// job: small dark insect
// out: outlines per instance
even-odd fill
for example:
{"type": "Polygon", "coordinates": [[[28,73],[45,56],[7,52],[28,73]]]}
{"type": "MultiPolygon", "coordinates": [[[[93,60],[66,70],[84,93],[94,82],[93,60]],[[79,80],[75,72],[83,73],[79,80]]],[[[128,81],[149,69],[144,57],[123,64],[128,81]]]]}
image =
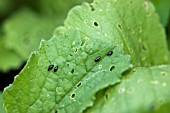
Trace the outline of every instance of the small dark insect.
{"type": "Polygon", "coordinates": [[[48,71],[50,71],[54,66],[52,63],[50,66],[49,64],[48,71]]]}
{"type": "Polygon", "coordinates": [[[54,69],[54,73],[55,72],[58,70],[58,66],[57,65],[54,69]]]}
{"type": "Polygon", "coordinates": [[[113,51],[109,51],[107,54],[107,56],[111,56],[113,53],[113,51]]]}
{"type": "Polygon", "coordinates": [[[97,62],[102,58],[99,56],[97,56],[95,60],[95,62],[97,62]]]}

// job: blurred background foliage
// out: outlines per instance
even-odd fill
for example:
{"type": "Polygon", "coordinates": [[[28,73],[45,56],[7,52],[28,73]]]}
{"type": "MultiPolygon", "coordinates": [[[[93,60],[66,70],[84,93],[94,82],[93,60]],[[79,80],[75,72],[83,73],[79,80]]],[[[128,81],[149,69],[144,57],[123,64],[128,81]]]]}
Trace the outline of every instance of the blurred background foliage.
{"type": "MultiPolygon", "coordinates": [[[[39,46],[40,41],[43,39],[48,40],[52,36],[54,28],[62,25],[66,17],[69,10],[76,5],[82,4],[84,2],[92,2],[92,0],[35,0],[0,0],[0,90],[3,91],[4,87],[8,86],[9,84],[13,82],[14,76],[19,73],[19,72],[25,64],[28,59],[31,52],[37,50],[39,46]]],[[[167,43],[170,49],[170,0],[150,0],[154,5],[160,19],[160,21],[165,30],[167,37],[167,43]]],[[[1,93],[0,94],[0,110],[2,103],[1,93]]],[[[2,113],[5,111],[0,111],[2,113]]]]}

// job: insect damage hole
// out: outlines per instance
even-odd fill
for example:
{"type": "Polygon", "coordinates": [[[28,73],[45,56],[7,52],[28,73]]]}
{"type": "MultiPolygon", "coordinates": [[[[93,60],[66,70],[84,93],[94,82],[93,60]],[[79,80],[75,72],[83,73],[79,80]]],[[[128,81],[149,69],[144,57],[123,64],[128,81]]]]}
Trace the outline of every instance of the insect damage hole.
{"type": "Polygon", "coordinates": [[[128,3],[131,5],[134,3],[131,1],[128,3]]]}
{"type": "Polygon", "coordinates": [[[91,11],[94,11],[95,9],[91,3],[90,5],[91,11]]]}
{"type": "Polygon", "coordinates": [[[110,69],[110,71],[113,71],[115,68],[115,66],[111,66],[110,69]]]}
{"type": "Polygon", "coordinates": [[[105,98],[107,101],[108,97],[108,94],[105,94],[105,98]]]}
{"type": "Polygon", "coordinates": [[[78,51],[78,48],[75,48],[74,51],[75,55],[78,51]]]}
{"type": "Polygon", "coordinates": [[[71,71],[72,75],[74,73],[74,69],[72,69],[71,71]]]}
{"type": "Polygon", "coordinates": [[[123,31],[123,27],[119,24],[117,25],[120,31],[123,31]]]}
{"type": "Polygon", "coordinates": [[[146,51],[147,49],[146,45],[143,43],[141,45],[142,50],[146,51]]]}
{"type": "Polygon", "coordinates": [[[93,25],[97,27],[98,25],[98,23],[97,22],[92,23],[95,24],[93,25]]]}
{"type": "Polygon", "coordinates": [[[73,93],[71,96],[71,98],[75,98],[76,95],[73,93]]]}
{"type": "Polygon", "coordinates": [[[77,87],[80,87],[81,85],[81,83],[79,83],[78,82],[77,87]]]}

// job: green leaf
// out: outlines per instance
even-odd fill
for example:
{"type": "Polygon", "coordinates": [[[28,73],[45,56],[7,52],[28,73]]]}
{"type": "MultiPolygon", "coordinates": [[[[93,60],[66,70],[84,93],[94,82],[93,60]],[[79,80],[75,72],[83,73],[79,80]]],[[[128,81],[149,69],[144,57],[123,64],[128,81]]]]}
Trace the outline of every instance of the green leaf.
{"type": "Polygon", "coordinates": [[[2,92],[0,90],[0,113],[6,113],[4,108],[3,107],[3,101],[2,96],[2,92]]]}
{"type": "Polygon", "coordinates": [[[11,10],[10,0],[4,0],[6,1],[0,0],[0,20],[2,16],[3,17],[5,15],[7,15],[5,14],[10,12],[7,12],[11,10]]]}
{"type": "Polygon", "coordinates": [[[4,29],[6,36],[5,34],[6,40],[6,47],[11,49],[20,55],[23,59],[27,60],[31,52],[38,49],[39,44],[42,39],[49,39],[52,35],[54,29],[60,22],[59,17],[57,20],[59,21],[54,21],[54,19],[48,18],[42,18],[35,13],[28,9],[22,9],[18,11],[20,12],[16,12],[15,15],[6,21],[4,25],[4,29]]]}
{"type": "Polygon", "coordinates": [[[39,6],[41,12],[42,12],[43,15],[54,16],[54,15],[57,16],[55,15],[61,16],[65,18],[66,18],[68,12],[72,7],[76,5],[81,4],[84,2],[92,2],[92,0],[56,0],[58,1],[50,0],[46,1],[48,0],[40,0],[40,5],[39,3],[40,8],[39,6]]]}
{"type": "MultiPolygon", "coordinates": [[[[20,0],[21,4],[25,4],[30,5],[35,7],[33,8],[39,10],[39,12],[38,13],[33,11],[28,8],[21,8],[13,13],[13,15],[10,15],[8,19],[6,19],[2,26],[4,31],[5,39],[4,44],[6,49],[3,53],[7,50],[7,55],[6,53],[2,55],[3,59],[2,57],[3,62],[0,62],[1,64],[0,68],[4,68],[1,70],[8,70],[12,68],[18,68],[17,66],[21,65],[22,61],[28,59],[30,54],[35,50],[37,50],[41,40],[43,39],[47,40],[52,36],[54,28],[62,24],[70,8],[77,4],[79,4],[83,2],[83,1],[87,1],[89,2],[92,0],[62,0],[52,1],[54,0],[49,1],[43,0],[38,1],[33,3],[35,4],[31,4],[31,2],[25,1],[21,1],[20,0]],[[9,58],[10,56],[10,60],[12,57],[16,58],[16,54],[18,55],[20,59],[14,60],[13,61],[6,59],[9,58]],[[13,65],[11,67],[8,63],[4,65],[4,62],[8,62],[13,65]]],[[[12,8],[7,8],[10,9],[10,10],[14,8],[15,4],[13,2],[9,2],[6,6],[4,1],[3,4],[0,1],[0,7],[2,5],[3,7],[12,6],[12,8]]]]}
{"type": "Polygon", "coordinates": [[[4,37],[0,37],[0,71],[7,72],[5,71],[9,71],[9,69],[15,69],[20,66],[22,66],[20,65],[24,62],[23,60],[18,54],[11,50],[6,48],[5,46],[4,37]]]}
{"type": "Polygon", "coordinates": [[[101,89],[119,82],[119,79],[122,73],[131,67],[129,63],[130,58],[129,55],[123,55],[121,48],[116,46],[109,42],[104,41],[96,38],[90,38],[89,36],[87,40],[82,40],[83,38],[77,30],[69,30],[69,31],[64,28],[58,28],[52,39],[48,41],[43,41],[39,50],[33,53],[24,69],[21,72],[16,78],[13,84],[6,88],[3,95],[4,97],[4,105],[7,111],[7,112],[18,113],[53,113],[57,111],[60,113],[65,113],[69,112],[72,113],[77,112],[77,113],[81,112],[87,107],[93,104],[93,100],[95,99],[95,93],[101,89]],[[56,73],[53,69],[48,72],[48,66],[54,63],[54,67],[58,65],[58,70],[56,73]],[[111,56],[107,56],[108,51],[111,51],[112,49],[113,53],[111,56]],[[101,58],[97,63],[95,60],[97,56],[101,56],[101,58]]]}
{"type": "Polygon", "coordinates": [[[125,75],[121,81],[121,83],[110,87],[99,93],[98,92],[97,99],[93,107],[87,109],[85,113],[168,113],[170,105],[170,97],[169,99],[170,91],[170,86],[169,88],[170,82],[170,65],[161,65],[157,66],[154,66],[149,68],[143,67],[139,67],[133,70],[129,73],[125,75]]]}
{"type": "Polygon", "coordinates": [[[81,6],[77,6],[70,11],[67,18],[65,22],[65,26],[69,28],[77,28],[81,33],[84,37],[97,38],[110,41],[114,44],[118,46],[122,46],[124,48],[124,52],[128,54],[132,57],[132,63],[136,66],[148,66],[158,64],[163,64],[168,62],[169,57],[169,53],[167,47],[164,30],[160,23],[157,15],[155,12],[153,5],[149,2],[145,0],[134,0],[136,1],[128,0],[96,0],[91,4],[85,3],[81,6]]]}
{"type": "Polygon", "coordinates": [[[160,19],[160,21],[163,25],[165,28],[168,24],[168,19],[170,19],[170,1],[168,0],[151,0],[155,6],[156,7],[156,11],[158,12],[160,19]]]}

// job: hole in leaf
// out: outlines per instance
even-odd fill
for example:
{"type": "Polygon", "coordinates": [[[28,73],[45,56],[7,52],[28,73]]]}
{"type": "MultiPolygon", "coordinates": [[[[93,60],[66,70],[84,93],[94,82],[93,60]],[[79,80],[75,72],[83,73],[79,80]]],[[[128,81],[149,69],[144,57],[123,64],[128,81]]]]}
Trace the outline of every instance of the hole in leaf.
{"type": "Polygon", "coordinates": [[[69,64],[66,65],[69,66],[69,64]]]}
{"type": "Polygon", "coordinates": [[[71,71],[72,75],[74,73],[74,69],[72,69],[71,71]]]}
{"type": "Polygon", "coordinates": [[[141,46],[144,51],[148,50],[147,49],[146,45],[145,45],[143,42],[141,46]]]}
{"type": "Polygon", "coordinates": [[[55,112],[56,113],[58,113],[57,109],[55,112]]]}
{"type": "Polygon", "coordinates": [[[133,53],[133,49],[131,48],[128,50],[132,53],[133,53]]]}
{"type": "Polygon", "coordinates": [[[115,66],[111,66],[110,71],[114,71],[112,70],[115,69],[115,66]]]}
{"type": "Polygon", "coordinates": [[[71,53],[70,56],[73,56],[71,53]]]}
{"type": "Polygon", "coordinates": [[[95,9],[92,4],[90,4],[91,10],[92,11],[96,10],[95,9]]]}
{"type": "Polygon", "coordinates": [[[132,1],[128,2],[130,3],[131,6],[133,2],[132,1]]]}
{"type": "Polygon", "coordinates": [[[77,47],[76,49],[75,47],[74,53],[77,53],[78,51],[77,47]]]}
{"type": "Polygon", "coordinates": [[[78,82],[77,87],[80,87],[81,85],[81,83],[79,83],[78,82]]]}
{"type": "Polygon", "coordinates": [[[75,98],[76,95],[73,93],[71,96],[71,98],[75,98]]]}
{"type": "Polygon", "coordinates": [[[106,93],[105,98],[108,99],[108,94],[107,95],[106,93]]]}
{"type": "Polygon", "coordinates": [[[86,20],[83,22],[87,23],[89,21],[86,20]]]}
{"type": "Polygon", "coordinates": [[[161,74],[162,76],[166,76],[168,74],[166,72],[162,71],[161,74]]]}
{"type": "Polygon", "coordinates": [[[97,28],[98,24],[97,22],[96,22],[94,22],[94,26],[96,26],[97,28]]]}
{"type": "Polygon", "coordinates": [[[148,111],[153,112],[155,110],[155,106],[156,105],[152,104],[148,107],[148,111]]]}
{"type": "Polygon", "coordinates": [[[117,25],[120,30],[123,31],[123,29],[121,25],[119,24],[117,25]]]}

